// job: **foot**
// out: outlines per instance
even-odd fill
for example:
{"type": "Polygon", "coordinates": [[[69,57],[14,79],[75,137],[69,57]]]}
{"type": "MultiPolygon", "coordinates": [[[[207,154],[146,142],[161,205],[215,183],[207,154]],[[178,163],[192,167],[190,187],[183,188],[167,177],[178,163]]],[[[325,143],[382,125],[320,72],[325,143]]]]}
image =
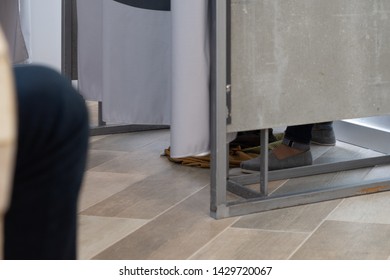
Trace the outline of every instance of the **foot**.
{"type": "MultiPolygon", "coordinates": [[[[272,150],[269,154],[268,163],[269,164],[268,169],[271,170],[278,170],[287,168],[291,168],[309,165],[313,164],[312,163],[312,156],[310,150],[302,150],[290,147],[283,144],[272,150]]],[[[260,156],[258,157],[241,163],[241,168],[243,172],[248,171],[246,172],[260,171],[260,156]]]]}

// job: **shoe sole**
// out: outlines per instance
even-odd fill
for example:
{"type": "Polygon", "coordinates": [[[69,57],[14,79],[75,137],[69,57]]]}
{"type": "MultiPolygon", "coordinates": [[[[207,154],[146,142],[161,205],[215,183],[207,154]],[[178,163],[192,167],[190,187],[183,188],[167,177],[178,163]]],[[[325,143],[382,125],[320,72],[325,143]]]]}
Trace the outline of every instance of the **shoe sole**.
{"type": "Polygon", "coordinates": [[[322,143],[314,141],[311,141],[311,144],[313,144],[321,146],[334,146],[337,144],[335,143],[323,143],[322,141],[322,143]]]}
{"type": "Polygon", "coordinates": [[[260,171],[258,171],[246,169],[241,168],[241,172],[245,174],[253,174],[260,173],[260,171]]]}

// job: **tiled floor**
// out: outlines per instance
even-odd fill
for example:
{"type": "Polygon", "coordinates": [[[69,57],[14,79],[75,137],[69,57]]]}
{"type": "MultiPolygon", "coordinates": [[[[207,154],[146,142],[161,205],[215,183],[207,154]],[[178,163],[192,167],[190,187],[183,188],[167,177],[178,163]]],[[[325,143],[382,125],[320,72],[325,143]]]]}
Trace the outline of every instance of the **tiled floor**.
{"type": "MultiPolygon", "coordinates": [[[[211,218],[209,214],[209,170],[177,165],[160,156],[164,149],[169,146],[169,130],[153,131],[92,137],[91,141],[88,166],[80,201],[79,230],[79,259],[276,259],[390,259],[390,192],[368,195],[313,204],[218,220],[211,218]]],[[[324,186],[384,176],[389,176],[390,167],[386,166],[311,177],[294,179],[278,182],[276,192],[304,189],[313,184],[324,186]]],[[[351,156],[360,157],[376,153],[339,142],[336,147],[330,148],[313,147],[313,153],[319,163],[351,156]]]]}
{"type": "MultiPolygon", "coordinates": [[[[390,259],[390,192],[386,192],[330,201],[218,220],[211,218],[209,214],[209,170],[177,165],[162,157],[163,150],[169,146],[170,138],[169,130],[151,131],[90,137],[89,159],[79,204],[79,259],[272,259],[276,260],[295,259],[390,259]]],[[[269,185],[271,192],[280,193],[303,190],[314,186],[318,188],[376,178],[389,177],[390,166],[377,167],[273,182],[269,185]]],[[[327,162],[378,155],[374,152],[339,142],[335,147],[312,146],[312,152],[316,163],[327,162]]],[[[88,103],[92,123],[96,123],[97,103],[88,103]]],[[[231,174],[240,174],[240,169],[231,170],[231,174]]]]}

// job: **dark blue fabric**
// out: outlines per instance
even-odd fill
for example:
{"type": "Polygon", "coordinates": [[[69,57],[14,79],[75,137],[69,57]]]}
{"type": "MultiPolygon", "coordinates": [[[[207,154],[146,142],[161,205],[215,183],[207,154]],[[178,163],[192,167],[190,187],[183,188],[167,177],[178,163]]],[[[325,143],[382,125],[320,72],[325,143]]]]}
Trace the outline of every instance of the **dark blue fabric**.
{"type": "Polygon", "coordinates": [[[71,85],[69,81],[53,70],[39,66],[17,66],[14,70],[17,91],[18,111],[18,140],[16,164],[10,208],[6,214],[4,234],[4,253],[5,259],[76,259],[77,202],[86,162],[89,129],[87,112],[84,100],[80,95],[71,85]]]}
{"type": "Polygon", "coordinates": [[[311,140],[311,132],[313,125],[314,124],[304,124],[306,125],[289,126],[286,128],[285,135],[284,137],[292,141],[307,144],[309,144],[311,140]]]}
{"type": "Polygon", "coordinates": [[[166,11],[170,11],[171,5],[170,0],[113,0],[116,2],[135,7],[145,9],[155,10],[166,11]]]}

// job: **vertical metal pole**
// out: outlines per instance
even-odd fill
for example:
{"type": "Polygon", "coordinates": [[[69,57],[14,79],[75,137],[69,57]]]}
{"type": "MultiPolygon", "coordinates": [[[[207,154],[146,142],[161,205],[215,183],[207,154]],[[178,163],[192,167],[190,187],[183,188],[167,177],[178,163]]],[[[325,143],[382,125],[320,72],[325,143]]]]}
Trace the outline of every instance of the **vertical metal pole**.
{"type": "Polygon", "coordinates": [[[62,74],[69,78],[71,80],[77,80],[77,25],[76,4],[76,0],[62,0],[62,18],[61,43],[62,47],[61,52],[61,66],[62,74]]]}
{"type": "Polygon", "coordinates": [[[226,117],[227,113],[226,102],[226,55],[227,57],[226,46],[227,41],[226,32],[226,18],[227,4],[225,0],[210,0],[211,20],[211,95],[210,109],[211,129],[210,133],[211,151],[211,194],[210,205],[211,215],[216,218],[219,218],[228,216],[226,204],[227,163],[226,138],[226,117]]]}
{"type": "Polygon", "coordinates": [[[268,195],[268,152],[269,130],[267,129],[262,129],[260,133],[260,139],[261,153],[260,158],[261,156],[260,169],[260,192],[265,195],[268,195]]]}

